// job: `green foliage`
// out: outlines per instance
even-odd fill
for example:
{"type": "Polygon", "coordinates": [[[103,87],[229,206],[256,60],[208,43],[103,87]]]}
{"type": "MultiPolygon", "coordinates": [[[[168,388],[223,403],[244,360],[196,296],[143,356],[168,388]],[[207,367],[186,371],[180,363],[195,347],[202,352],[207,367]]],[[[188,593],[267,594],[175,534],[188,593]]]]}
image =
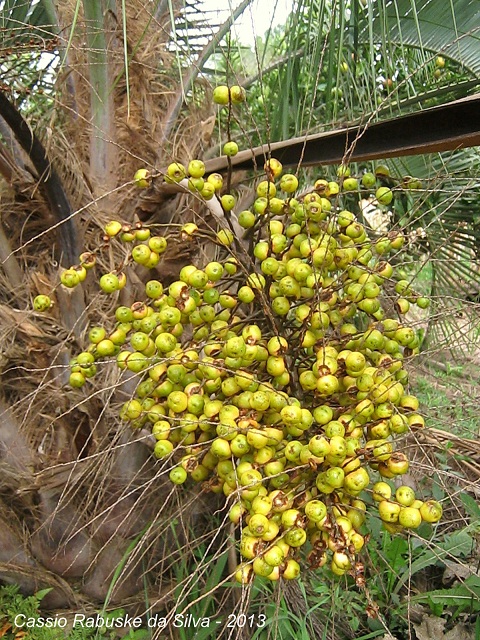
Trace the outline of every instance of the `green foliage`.
{"type": "MultiPolygon", "coordinates": [[[[22,615],[26,618],[32,618],[37,619],[41,616],[39,609],[41,601],[50,590],[46,589],[31,596],[25,596],[20,593],[17,585],[5,585],[0,587],[0,629],[3,628],[7,631],[3,637],[7,640],[14,640],[16,629],[14,625],[14,620],[17,615],[22,615]]],[[[45,629],[37,628],[32,634],[33,640],[52,640],[63,637],[63,632],[59,629],[45,629]]]]}
{"type": "MultiPolygon", "coordinates": [[[[58,640],[66,637],[70,640],[112,640],[118,637],[117,631],[108,629],[112,622],[125,616],[125,610],[119,609],[107,613],[103,612],[99,614],[106,622],[106,627],[91,627],[84,625],[77,625],[73,628],[69,625],[54,627],[55,620],[68,620],[67,616],[53,612],[42,612],[40,609],[43,598],[49,593],[50,589],[42,590],[31,596],[23,596],[16,585],[5,585],[0,587],[0,629],[5,640],[13,640],[17,637],[17,633],[27,630],[29,640],[58,640]],[[19,626],[14,625],[17,617],[19,626]]],[[[130,629],[124,637],[133,640],[142,640],[150,635],[149,631],[141,629],[130,629]]]]}
{"type": "Polygon", "coordinates": [[[407,538],[393,538],[386,532],[377,530],[372,526],[372,538],[369,543],[370,562],[378,569],[372,575],[368,587],[373,600],[380,606],[380,611],[386,612],[389,630],[407,625],[407,608],[414,602],[428,606],[434,615],[440,616],[446,613],[454,619],[466,611],[470,615],[476,615],[480,610],[480,579],[472,574],[462,584],[455,583],[449,588],[435,589],[436,582],[433,578],[434,571],[442,571],[450,564],[456,562],[468,564],[468,560],[472,561],[475,547],[475,536],[480,526],[480,510],[474,499],[465,494],[462,501],[470,517],[470,523],[462,529],[443,534],[424,524],[418,531],[418,535],[407,538]],[[423,588],[419,594],[403,597],[421,574],[423,583],[425,576],[431,576],[432,589],[423,588]]]}
{"type": "MultiPolygon", "coordinates": [[[[368,117],[380,118],[386,115],[410,110],[420,102],[426,106],[438,104],[475,90],[480,73],[478,66],[479,48],[475,27],[479,10],[471,0],[443,4],[421,1],[412,4],[409,0],[392,3],[381,2],[369,3],[364,9],[361,2],[340,2],[297,0],[284,28],[277,27],[268,31],[264,38],[257,38],[255,58],[235,43],[221,47],[215,58],[220,61],[215,70],[216,79],[221,80],[222,67],[226,77],[247,77],[243,84],[248,87],[251,95],[252,123],[266,121],[271,142],[308,132],[327,128],[336,122],[368,117]]],[[[264,142],[261,131],[252,132],[255,143],[264,142]]]]}
{"type": "MultiPolygon", "coordinates": [[[[197,621],[207,618],[214,620],[221,620],[222,616],[218,611],[218,595],[217,591],[224,580],[228,558],[228,551],[224,550],[218,553],[210,553],[207,545],[201,544],[195,550],[193,558],[187,558],[182,552],[182,543],[177,539],[178,550],[180,554],[180,560],[174,568],[177,586],[175,594],[175,615],[182,616],[190,615],[197,621]],[[192,576],[196,576],[190,588],[185,589],[185,585],[192,582],[192,576]],[[210,598],[208,594],[213,594],[210,598]]],[[[196,636],[196,640],[207,640],[211,633],[211,626],[207,627],[199,627],[196,636]]],[[[180,640],[190,640],[191,634],[191,629],[187,627],[180,627],[178,631],[180,640]]]]}
{"type": "Polygon", "coordinates": [[[444,372],[436,371],[427,376],[417,376],[415,383],[416,394],[424,408],[424,413],[427,427],[442,429],[467,438],[475,437],[478,427],[478,417],[475,405],[475,380],[467,378],[463,380],[461,365],[444,372]],[[461,374],[459,378],[455,373],[461,374]]]}

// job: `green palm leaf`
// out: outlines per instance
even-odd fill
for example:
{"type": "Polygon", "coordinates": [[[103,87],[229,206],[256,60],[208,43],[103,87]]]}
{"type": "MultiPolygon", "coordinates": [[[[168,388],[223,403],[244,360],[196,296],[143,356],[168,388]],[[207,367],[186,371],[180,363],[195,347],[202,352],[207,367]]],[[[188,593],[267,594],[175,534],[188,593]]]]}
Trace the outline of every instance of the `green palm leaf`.
{"type": "MultiPolygon", "coordinates": [[[[372,10],[375,14],[370,37],[377,43],[416,48],[422,52],[427,60],[428,55],[440,53],[454,61],[476,76],[480,76],[480,6],[476,0],[458,0],[447,2],[424,0],[402,0],[392,3],[382,1],[372,4],[372,10]]],[[[368,30],[364,30],[364,38],[368,30]]]]}
{"type": "Polygon", "coordinates": [[[0,7],[0,47],[5,48],[18,48],[19,44],[33,46],[41,44],[53,39],[57,33],[56,23],[52,18],[51,10],[53,6],[51,0],[42,0],[36,3],[31,0],[5,0],[0,7]]]}

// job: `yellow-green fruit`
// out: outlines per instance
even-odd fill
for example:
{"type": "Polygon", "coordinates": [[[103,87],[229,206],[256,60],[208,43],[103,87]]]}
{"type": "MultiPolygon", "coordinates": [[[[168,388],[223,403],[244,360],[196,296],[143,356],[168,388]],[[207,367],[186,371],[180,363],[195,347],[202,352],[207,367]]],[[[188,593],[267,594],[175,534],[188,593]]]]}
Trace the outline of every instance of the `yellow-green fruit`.
{"type": "Polygon", "coordinates": [[[351,472],[345,476],[343,486],[346,491],[355,495],[359,493],[367,487],[370,481],[369,475],[367,471],[364,467],[361,467],[351,472]]]}
{"type": "Polygon", "coordinates": [[[106,293],[112,293],[120,288],[119,278],[113,273],[108,273],[103,275],[102,275],[99,281],[100,286],[102,290],[106,293]]]}
{"type": "Polygon", "coordinates": [[[373,499],[377,502],[381,502],[383,500],[390,500],[392,493],[392,489],[390,485],[384,482],[380,481],[374,484],[372,488],[372,495],[373,499]]]}
{"type": "Polygon", "coordinates": [[[325,503],[319,500],[309,500],[305,506],[305,514],[313,523],[322,522],[325,518],[327,514],[327,509],[325,503]]]}
{"type": "Polygon", "coordinates": [[[238,154],[239,148],[237,143],[233,141],[229,141],[224,144],[223,149],[223,154],[229,157],[232,157],[238,154]]]}
{"type": "Polygon", "coordinates": [[[245,564],[239,566],[235,574],[235,580],[240,584],[245,585],[250,583],[254,575],[253,568],[251,564],[245,564]]]}
{"type": "Polygon", "coordinates": [[[264,552],[263,557],[264,561],[271,566],[276,567],[274,566],[279,566],[284,562],[285,556],[283,551],[280,546],[274,545],[264,552]]]}
{"type": "Polygon", "coordinates": [[[442,515],[442,507],[440,503],[434,500],[428,500],[422,504],[419,510],[422,518],[425,522],[432,523],[436,523],[441,519],[442,515]]]}
{"type": "Polygon", "coordinates": [[[268,577],[274,570],[274,567],[269,564],[261,557],[256,557],[253,562],[253,570],[256,575],[264,577],[268,577]]]}
{"type": "Polygon", "coordinates": [[[232,232],[228,229],[221,229],[217,234],[217,240],[221,245],[225,246],[229,246],[233,243],[234,237],[232,232]]]}
{"type": "Polygon", "coordinates": [[[245,229],[253,228],[256,219],[255,214],[248,210],[243,210],[238,216],[238,221],[241,227],[245,229]]]}
{"type": "MultiPolygon", "coordinates": [[[[236,201],[234,196],[230,194],[226,194],[222,196],[221,196],[220,200],[222,207],[226,212],[230,211],[234,208],[236,201]]],[[[227,230],[222,230],[225,231],[227,230]]]]}
{"type": "Polygon", "coordinates": [[[257,551],[260,543],[259,538],[247,535],[243,532],[242,537],[240,544],[240,553],[245,559],[249,560],[253,559],[257,555],[257,551]]]}
{"type": "Polygon", "coordinates": [[[188,475],[186,470],[180,466],[179,467],[175,467],[170,471],[169,476],[170,481],[175,484],[183,484],[186,480],[188,475]]]}
{"type": "Polygon", "coordinates": [[[50,297],[46,295],[39,295],[35,297],[33,305],[35,310],[40,312],[44,312],[51,308],[52,304],[52,301],[50,297]]]}
{"type": "Polygon", "coordinates": [[[145,188],[149,187],[150,183],[150,174],[148,170],[144,168],[137,170],[134,176],[134,180],[135,184],[138,188],[145,188]]]}
{"type": "Polygon", "coordinates": [[[230,98],[230,92],[228,86],[224,85],[220,85],[214,88],[213,95],[213,99],[214,103],[224,106],[224,105],[228,105],[230,98]]]}
{"type": "Polygon", "coordinates": [[[250,519],[248,523],[249,530],[254,537],[262,537],[267,530],[268,530],[269,522],[267,517],[260,513],[255,513],[250,519]]]}
{"type": "Polygon", "coordinates": [[[387,205],[391,203],[393,199],[393,193],[390,188],[386,187],[379,187],[375,194],[376,199],[379,203],[383,205],[387,205]]]}
{"type": "Polygon", "coordinates": [[[390,523],[394,523],[398,522],[399,515],[401,510],[401,506],[388,500],[383,500],[378,503],[378,510],[380,518],[385,522],[390,523]]]}
{"type": "Polygon", "coordinates": [[[79,372],[74,372],[70,374],[69,381],[70,386],[74,388],[79,388],[83,386],[85,382],[85,376],[83,373],[79,372]]]}
{"type": "Polygon", "coordinates": [[[298,180],[296,176],[292,174],[284,174],[280,181],[280,189],[287,193],[293,193],[297,190],[298,186],[298,180]]]}
{"type": "Polygon", "coordinates": [[[216,192],[218,192],[222,189],[223,183],[223,178],[221,174],[217,173],[212,173],[214,174],[210,174],[207,178],[207,182],[211,184],[214,188],[216,192]]]}
{"type": "Polygon", "coordinates": [[[351,172],[349,167],[346,165],[340,165],[337,169],[336,173],[338,177],[341,177],[345,178],[349,177],[351,172]]]}
{"type": "Polygon", "coordinates": [[[80,278],[75,269],[71,268],[63,271],[60,277],[61,282],[65,287],[69,288],[73,288],[77,286],[80,282],[80,278]]]}
{"type": "Polygon", "coordinates": [[[163,253],[166,249],[167,245],[167,239],[161,236],[151,236],[148,241],[148,245],[151,251],[159,254],[163,253]]]}
{"type": "Polygon", "coordinates": [[[106,235],[110,237],[113,237],[117,235],[122,229],[122,225],[119,221],[115,220],[114,220],[107,223],[104,229],[106,235]]]}
{"type": "Polygon", "coordinates": [[[161,440],[156,443],[154,450],[154,455],[158,458],[163,458],[169,456],[173,451],[174,446],[173,443],[167,440],[161,440]]]}
{"type": "Polygon", "coordinates": [[[204,176],[205,172],[205,165],[203,161],[197,159],[193,159],[195,160],[190,161],[188,167],[188,172],[191,177],[196,178],[200,178],[204,176]]]}
{"type": "Polygon", "coordinates": [[[240,86],[236,85],[234,85],[230,87],[230,97],[233,104],[238,104],[244,102],[246,98],[246,92],[244,88],[240,86]]]}
{"type": "Polygon", "coordinates": [[[415,499],[415,494],[414,490],[410,487],[403,485],[398,487],[395,494],[396,499],[402,506],[406,507],[410,507],[414,503],[415,499]]]}
{"type": "Polygon", "coordinates": [[[332,561],[330,567],[333,574],[337,576],[341,576],[345,575],[346,571],[345,569],[340,568],[337,564],[332,561]]]}
{"type": "Polygon", "coordinates": [[[340,569],[345,571],[351,569],[351,562],[349,557],[346,553],[337,551],[333,554],[332,558],[332,562],[340,569]]]}
{"type": "Polygon", "coordinates": [[[284,536],[285,541],[289,546],[294,547],[300,547],[305,543],[307,539],[307,535],[306,531],[302,528],[298,527],[293,527],[286,532],[284,536]]]}
{"type": "Polygon", "coordinates": [[[215,194],[215,190],[214,186],[210,183],[208,182],[204,182],[203,188],[201,189],[200,194],[205,200],[211,200],[215,194]]]}
{"type": "Polygon", "coordinates": [[[402,526],[409,529],[414,529],[420,526],[422,522],[422,518],[420,510],[413,507],[403,507],[400,511],[398,518],[398,523],[402,526]]]}
{"type": "Polygon", "coordinates": [[[168,178],[170,181],[178,183],[186,177],[186,170],[183,164],[179,163],[171,163],[167,169],[166,179],[168,178]]]}
{"type": "Polygon", "coordinates": [[[79,257],[80,263],[86,270],[90,269],[94,267],[96,263],[96,256],[92,253],[87,251],[82,253],[79,257]]]}
{"type": "Polygon", "coordinates": [[[293,558],[289,558],[286,563],[285,567],[283,569],[282,573],[282,577],[287,580],[292,580],[298,578],[300,574],[301,569],[299,563],[295,560],[293,558]]]}

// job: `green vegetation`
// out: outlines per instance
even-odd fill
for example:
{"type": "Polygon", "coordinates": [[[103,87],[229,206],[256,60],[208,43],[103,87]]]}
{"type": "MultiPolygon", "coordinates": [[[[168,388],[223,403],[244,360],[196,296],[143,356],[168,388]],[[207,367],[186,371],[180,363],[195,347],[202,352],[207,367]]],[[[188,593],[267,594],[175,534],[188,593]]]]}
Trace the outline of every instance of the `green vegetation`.
{"type": "Polygon", "coordinates": [[[462,373],[465,368],[460,365],[450,365],[445,372],[441,371],[435,371],[426,376],[418,375],[415,382],[416,393],[423,408],[427,426],[444,430],[463,437],[475,439],[478,435],[478,412],[476,408],[478,404],[478,368],[476,377],[467,377],[462,373]]]}
{"type": "MultiPolygon", "coordinates": [[[[54,640],[67,637],[71,640],[112,640],[118,637],[118,633],[114,628],[120,626],[115,622],[125,619],[125,611],[120,609],[108,613],[102,612],[92,612],[90,616],[86,616],[75,624],[74,615],[68,615],[64,612],[52,613],[41,610],[41,602],[49,590],[42,591],[26,597],[19,593],[18,585],[0,586],[0,631],[6,640],[13,640],[22,637],[27,637],[33,640],[54,640]]],[[[133,640],[140,640],[150,638],[151,634],[145,629],[130,629],[123,637],[133,640]]]]}

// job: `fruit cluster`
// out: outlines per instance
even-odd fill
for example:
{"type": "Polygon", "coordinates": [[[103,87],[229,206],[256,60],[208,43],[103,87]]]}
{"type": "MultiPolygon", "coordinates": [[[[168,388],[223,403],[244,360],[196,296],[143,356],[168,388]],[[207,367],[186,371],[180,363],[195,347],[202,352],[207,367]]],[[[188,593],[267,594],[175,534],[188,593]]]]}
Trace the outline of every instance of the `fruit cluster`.
{"type": "MultiPolygon", "coordinates": [[[[169,477],[176,485],[191,479],[228,498],[230,520],[241,526],[240,553],[243,560],[235,576],[241,584],[258,575],[273,579],[298,577],[303,549],[312,568],[328,565],[336,575],[351,573],[360,585],[364,569],[356,556],[365,544],[367,511],[373,508],[391,533],[440,520],[442,507],[432,499],[422,503],[408,486],[400,486],[394,493],[388,481],[408,471],[407,454],[394,448],[397,437],[424,426],[417,399],[408,393],[405,359],[419,351],[417,333],[402,319],[413,303],[425,309],[429,301],[415,293],[406,280],[393,280],[394,268],[385,256],[402,248],[404,237],[395,231],[372,241],[354,213],[340,206],[343,195],[359,188],[372,191],[379,207],[391,203],[394,193],[389,187],[378,187],[375,174],[364,174],[359,183],[343,165],[337,172],[339,182],[320,179],[299,197],[297,176],[283,173],[280,162],[269,159],[252,208],[236,215],[250,245],[250,252],[236,251],[234,233],[226,226],[210,236],[226,257],[199,267],[192,264],[181,268],[179,279],[166,287],[157,279],[147,281],[143,299],[116,309],[116,324],[110,332],[99,326],[89,331],[90,346],[72,360],[70,384],[80,388],[96,371],[98,360],[115,357],[118,368],[139,375],[135,396],[123,405],[120,416],[136,429],[149,428],[155,438],[155,457],[173,462],[169,477]],[[385,290],[395,291],[395,318],[387,316],[384,310],[385,290]]],[[[106,225],[104,241],[115,239],[131,244],[129,260],[150,269],[156,267],[168,241],[140,225],[133,227],[114,221],[106,225]]],[[[164,178],[172,183],[187,180],[192,191],[206,200],[215,197],[225,212],[233,210],[236,201],[229,193],[221,196],[222,176],[207,176],[202,161],[195,160],[187,167],[173,162],[164,178]]],[[[62,274],[62,284],[75,287],[95,261],[85,253],[80,265],[62,274]]],[[[108,294],[125,286],[124,272],[101,275],[100,286],[108,294]]],[[[189,222],[180,232],[185,239],[199,233],[196,225],[189,222]]],[[[141,169],[134,178],[140,187],[148,186],[149,174],[141,169]]],[[[34,302],[39,311],[49,307],[43,295],[34,302]]]]}

